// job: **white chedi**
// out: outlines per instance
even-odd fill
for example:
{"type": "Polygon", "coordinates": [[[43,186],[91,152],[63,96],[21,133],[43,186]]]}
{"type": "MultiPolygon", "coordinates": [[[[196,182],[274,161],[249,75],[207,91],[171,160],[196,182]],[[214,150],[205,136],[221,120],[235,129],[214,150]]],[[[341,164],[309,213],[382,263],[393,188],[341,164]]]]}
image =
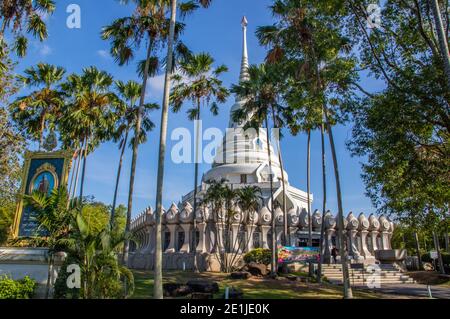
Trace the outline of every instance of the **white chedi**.
{"type": "Polygon", "coordinates": [[[348,223],[345,228],[349,230],[357,230],[359,225],[358,219],[354,216],[352,212],[351,211],[347,217],[347,221],[348,223]]]}
{"type": "Polygon", "coordinates": [[[309,218],[307,210],[304,208],[303,208],[300,213],[299,220],[299,224],[303,229],[307,229],[309,225],[309,218]]]}
{"type": "Polygon", "coordinates": [[[325,215],[324,220],[325,225],[324,225],[326,229],[333,229],[335,228],[337,224],[336,222],[336,218],[332,215],[331,211],[328,210],[325,215]]]}
{"type": "Polygon", "coordinates": [[[389,230],[391,227],[389,220],[383,215],[382,214],[379,218],[380,226],[380,231],[385,232],[389,231],[389,230]]]}
{"type": "Polygon", "coordinates": [[[192,205],[188,202],[186,202],[180,214],[180,220],[185,223],[185,222],[189,222],[192,220],[193,216],[193,209],[192,205]]]}
{"type": "Polygon", "coordinates": [[[260,220],[261,225],[271,225],[272,217],[272,215],[268,208],[265,206],[263,206],[259,212],[260,220]]]}
{"type": "Polygon", "coordinates": [[[288,213],[288,223],[290,227],[294,227],[298,226],[300,218],[299,217],[299,212],[295,208],[291,208],[288,213]]]}
{"type": "Polygon", "coordinates": [[[359,230],[363,231],[367,231],[369,229],[370,225],[369,221],[364,214],[365,213],[361,213],[358,218],[359,224],[359,230]]]}
{"type": "Polygon", "coordinates": [[[176,204],[173,203],[169,209],[165,214],[165,219],[166,223],[170,224],[174,224],[178,223],[179,219],[179,210],[176,204]]]}
{"type": "Polygon", "coordinates": [[[372,231],[379,231],[380,227],[380,223],[377,217],[373,214],[372,213],[369,217],[369,223],[370,225],[369,230],[372,231]]]}
{"type": "Polygon", "coordinates": [[[275,213],[276,223],[277,226],[281,226],[284,225],[284,214],[281,208],[279,207],[275,209],[275,213]]]}
{"type": "Polygon", "coordinates": [[[312,226],[314,229],[315,230],[320,230],[322,223],[322,218],[321,214],[319,210],[315,210],[312,216],[312,226]]]}
{"type": "Polygon", "coordinates": [[[248,211],[246,218],[247,216],[247,223],[251,225],[255,225],[257,224],[259,220],[259,216],[258,212],[254,211],[250,211],[249,213],[248,211]]]}

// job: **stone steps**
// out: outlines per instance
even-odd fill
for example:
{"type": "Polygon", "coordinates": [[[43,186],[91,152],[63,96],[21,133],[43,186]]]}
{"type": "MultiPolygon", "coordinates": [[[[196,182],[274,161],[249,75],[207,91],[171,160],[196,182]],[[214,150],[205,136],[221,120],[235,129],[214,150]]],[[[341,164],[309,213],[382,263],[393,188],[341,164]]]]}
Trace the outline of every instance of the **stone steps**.
{"type": "MultiPolygon", "coordinates": [[[[351,285],[365,285],[376,282],[382,284],[391,284],[414,283],[416,282],[410,277],[401,272],[398,268],[393,265],[386,264],[376,265],[379,267],[378,278],[374,278],[374,276],[377,272],[373,269],[369,268],[366,266],[360,269],[349,269],[349,274],[351,285]]],[[[342,266],[338,264],[332,265],[323,265],[322,269],[323,271],[323,275],[333,284],[342,284],[342,266]]]]}

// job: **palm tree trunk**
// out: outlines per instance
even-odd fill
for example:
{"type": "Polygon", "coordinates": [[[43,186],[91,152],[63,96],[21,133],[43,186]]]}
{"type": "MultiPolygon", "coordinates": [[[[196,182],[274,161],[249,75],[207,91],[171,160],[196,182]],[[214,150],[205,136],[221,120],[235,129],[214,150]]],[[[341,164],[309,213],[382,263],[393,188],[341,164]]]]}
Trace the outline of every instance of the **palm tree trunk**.
{"type": "Polygon", "coordinates": [[[170,29],[168,45],[167,62],[165,78],[164,93],[163,104],[161,118],[160,144],[159,149],[158,171],[157,180],[156,209],[155,223],[156,239],[155,259],[154,282],[154,299],[163,299],[162,278],[162,252],[161,233],[162,227],[161,223],[162,211],[162,198],[164,174],[164,166],[166,146],[168,119],[168,113],[171,84],[171,79],[173,64],[173,52],[177,7],[177,0],[171,0],[171,14],[170,29]]]}
{"type": "Polygon", "coordinates": [[[40,124],[40,136],[39,147],[39,151],[41,151],[43,146],[44,138],[45,122],[45,116],[42,116],[42,118],[40,124]]]}
{"type": "Polygon", "coordinates": [[[76,170],[77,164],[79,159],[78,154],[80,152],[79,148],[75,151],[74,156],[74,157],[77,156],[73,162],[73,167],[71,171],[71,177],[68,190],[68,202],[70,202],[71,197],[72,189],[74,185],[74,181],[76,170]]]}
{"type": "Polygon", "coordinates": [[[342,200],[339,171],[338,167],[337,158],[332,129],[329,119],[328,114],[328,109],[326,104],[324,103],[323,107],[329,140],[331,148],[334,169],[335,175],[336,189],[338,205],[338,235],[340,248],[339,248],[342,266],[343,277],[344,293],[344,299],[353,299],[352,289],[350,284],[349,275],[348,264],[347,264],[343,232],[344,222],[342,200]]]}
{"type": "Polygon", "coordinates": [[[73,186],[71,198],[74,199],[77,191],[78,186],[79,174],[81,164],[83,156],[83,152],[85,145],[85,140],[84,140],[78,154],[78,160],[75,177],[74,186],[73,186]]]}
{"type": "MultiPolygon", "coordinates": [[[[83,156],[84,146],[85,145],[84,140],[78,154],[78,161],[76,170],[75,174],[75,178],[73,187],[70,198],[71,198],[71,200],[75,199],[75,198],[77,191],[79,178],[79,174],[82,160],[83,156]]],[[[68,207],[70,204],[70,200],[68,203],[68,207]]]]}
{"type": "Polygon", "coordinates": [[[445,237],[445,250],[448,252],[450,252],[449,237],[449,233],[448,235],[447,229],[444,235],[445,237]]]}
{"type": "Polygon", "coordinates": [[[115,221],[115,211],[117,200],[118,193],[118,189],[121,173],[123,162],[124,153],[126,148],[127,142],[128,140],[129,130],[127,129],[123,142],[120,157],[118,169],[116,179],[115,189],[114,194],[112,207],[111,211],[110,222],[111,231],[113,229],[115,221]]]}
{"type": "Polygon", "coordinates": [[[438,0],[430,0],[430,4],[433,10],[433,14],[435,19],[435,26],[437,34],[438,34],[440,49],[444,65],[444,68],[447,79],[447,84],[450,89],[450,54],[448,45],[448,41],[445,29],[443,23],[441,13],[438,0]]]}
{"type": "MultiPolygon", "coordinates": [[[[290,245],[290,244],[291,239],[289,234],[289,241],[288,238],[288,220],[287,215],[286,190],[286,186],[284,170],[284,165],[281,151],[280,134],[276,139],[277,146],[278,152],[278,157],[280,164],[282,184],[283,202],[283,245],[287,246],[290,245]]],[[[278,121],[273,106],[270,108],[272,109],[272,113],[274,124],[274,125],[278,130],[279,128],[278,121]]]]}
{"type": "Polygon", "coordinates": [[[311,167],[310,163],[311,153],[311,131],[312,130],[308,129],[307,134],[308,137],[307,142],[307,193],[308,221],[308,246],[311,247],[312,245],[312,231],[311,214],[311,210],[310,189],[310,175],[311,167]]]}
{"type": "Polygon", "coordinates": [[[48,271],[48,273],[46,285],[45,299],[49,299],[50,295],[51,280],[53,273],[52,275],[53,269],[53,253],[49,252],[48,271]]]}
{"type": "Polygon", "coordinates": [[[433,232],[433,236],[436,252],[437,250],[438,257],[438,261],[441,274],[445,275],[445,272],[444,265],[440,248],[439,237],[437,233],[435,232],[433,232]]]}
{"type": "MultiPolygon", "coordinates": [[[[148,77],[149,68],[153,42],[149,38],[149,43],[147,51],[146,60],[144,69],[143,82],[141,90],[140,102],[139,107],[135,128],[134,140],[133,147],[131,169],[129,185],[129,189],[127,211],[127,215],[125,232],[128,233],[130,232],[132,212],[134,186],[136,167],[138,154],[140,131],[141,133],[142,119],[144,109],[146,89],[148,77]]],[[[129,249],[130,245],[130,241],[127,239],[124,244],[123,250],[122,261],[125,266],[128,266],[129,249]]],[[[127,288],[125,282],[125,294],[127,294],[127,288]]]]}
{"type": "Polygon", "coordinates": [[[277,256],[276,249],[277,251],[276,242],[276,222],[274,206],[273,187],[272,163],[271,158],[270,146],[269,137],[270,139],[269,132],[269,128],[267,115],[265,119],[266,131],[266,136],[267,142],[266,140],[268,150],[269,170],[270,189],[271,203],[271,209],[272,219],[271,223],[272,233],[272,255],[271,272],[274,277],[277,273],[277,256]]]}
{"type": "Polygon", "coordinates": [[[88,136],[86,136],[86,140],[84,152],[83,165],[81,178],[80,195],[80,205],[82,205],[83,201],[84,182],[85,178],[86,167],[87,159],[88,148],[89,144],[89,140],[88,136]]]}
{"type": "Polygon", "coordinates": [[[322,218],[321,230],[320,239],[320,258],[318,266],[317,282],[321,284],[322,270],[322,265],[324,261],[324,242],[325,222],[324,224],[326,213],[327,190],[326,183],[326,168],[325,145],[325,129],[323,120],[322,118],[321,129],[321,139],[322,161],[322,177],[323,195],[322,218]]]}
{"type": "Polygon", "coordinates": [[[195,160],[194,167],[195,165],[194,174],[194,187],[193,210],[194,215],[193,224],[193,231],[194,253],[194,272],[199,272],[197,262],[196,239],[196,222],[197,200],[197,194],[198,174],[199,160],[198,156],[199,148],[200,127],[199,123],[200,117],[200,100],[197,100],[197,123],[195,135],[195,160]]]}
{"type": "Polygon", "coordinates": [[[417,270],[422,270],[423,268],[422,260],[421,259],[420,246],[418,234],[417,232],[414,232],[414,237],[416,249],[416,253],[418,258],[418,265],[419,269],[417,270]]]}

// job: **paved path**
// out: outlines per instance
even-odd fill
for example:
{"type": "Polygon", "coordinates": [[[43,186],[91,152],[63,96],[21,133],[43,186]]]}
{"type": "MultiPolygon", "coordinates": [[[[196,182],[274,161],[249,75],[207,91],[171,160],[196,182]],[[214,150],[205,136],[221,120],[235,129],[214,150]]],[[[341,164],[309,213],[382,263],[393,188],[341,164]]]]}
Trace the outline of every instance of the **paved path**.
{"type": "MultiPolygon", "coordinates": [[[[356,289],[371,290],[369,291],[379,292],[387,294],[394,294],[414,296],[423,297],[429,297],[428,289],[426,285],[418,284],[382,284],[381,288],[373,289],[369,289],[366,287],[353,287],[356,289]]],[[[450,299],[450,287],[436,286],[431,286],[431,290],[433,298],[444,299],[450,299]]]]}

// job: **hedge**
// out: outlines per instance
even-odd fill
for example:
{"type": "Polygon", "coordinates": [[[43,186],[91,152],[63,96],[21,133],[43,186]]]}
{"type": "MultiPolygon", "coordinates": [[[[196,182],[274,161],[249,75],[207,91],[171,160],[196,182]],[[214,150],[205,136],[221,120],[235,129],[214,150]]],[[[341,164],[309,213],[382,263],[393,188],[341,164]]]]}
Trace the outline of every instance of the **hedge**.
{"type": "Polygon", "coordinates": [[[33,298],[35,290],[37,285],[36,281],[27,276],[20,280],[14,280],[5,276],[0,278],[0,299],[29,299],[33,298]]]}
{"type": "Polygon", "coordinates": [[[271,260],[272,254],[270,249],[269,249],[258,248],[251,251],[244,255],[244,260],[247,264],[251,262],[254,262],[262,264],[267,265],[271,263],[271,260]]]}

